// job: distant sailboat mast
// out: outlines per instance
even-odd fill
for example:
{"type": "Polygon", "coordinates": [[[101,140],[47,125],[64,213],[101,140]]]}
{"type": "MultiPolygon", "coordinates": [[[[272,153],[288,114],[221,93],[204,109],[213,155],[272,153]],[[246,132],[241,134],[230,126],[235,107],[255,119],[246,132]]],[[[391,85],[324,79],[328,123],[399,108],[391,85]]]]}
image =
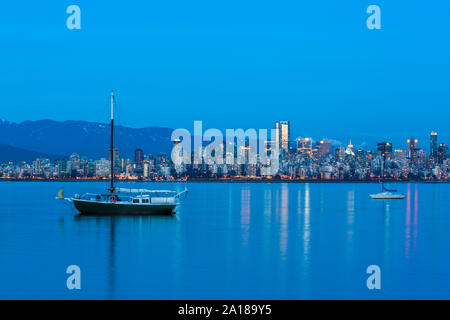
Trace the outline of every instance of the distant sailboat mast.
{"type": "Polygon", "coordinates": [[[112,89],[111,94],[110,102],[111,104],[111,132],[110,153],[110,173],[111,177],[110,186],[109,192],[113,193],[115,192],[114,183],[115,170],[114,165],[114,92],[112,89]]]}
{"type": "Polygon", "coordinates": [[[382,164],[381,165],[382,169],[381,176],[382,185],[382,189],[383,193],[385,191],[384,180],[385,176],[384,172],[386,157],[385,153],[383,152],[382,156],[383,158],[382,164]]]}

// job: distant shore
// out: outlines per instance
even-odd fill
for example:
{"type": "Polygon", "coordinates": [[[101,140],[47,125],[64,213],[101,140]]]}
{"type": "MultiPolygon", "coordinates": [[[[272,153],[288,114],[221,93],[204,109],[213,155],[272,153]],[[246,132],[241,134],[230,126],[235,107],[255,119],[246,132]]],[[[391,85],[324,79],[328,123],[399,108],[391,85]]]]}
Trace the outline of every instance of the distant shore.
{"type": "MultiPolygon", "coordinates": [[[[358,183],[375,184],[380,183],[380,180],[352,180],[348,179],[344,180],[340,180],[300,179],[223,179],[194,178],[196,179],[178,180],[177,179],[171,180],[142,180],[130,179],[116,180],[116,183],[333,183],[337,184],[340,183],[358,183]]],[[[0,178],[0,182],[70,182],[74,183],[81,182],[108,183],[109,179],[20,179],[0,178]]],[[[393,184],[396,183],[428,183],[433,184],[446,183],[450,183],[450,180],[415,180],[411,179],[409,180],[385,180],[385,183],[393,184]]]]}

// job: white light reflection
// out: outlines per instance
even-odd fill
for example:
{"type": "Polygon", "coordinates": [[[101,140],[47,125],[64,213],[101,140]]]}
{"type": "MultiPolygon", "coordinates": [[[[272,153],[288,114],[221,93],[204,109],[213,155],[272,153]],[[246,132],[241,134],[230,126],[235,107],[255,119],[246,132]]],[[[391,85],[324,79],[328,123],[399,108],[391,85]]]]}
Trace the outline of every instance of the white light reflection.
{"type": "Polygon", "coordinates": [[[243,246],[247,246],[248,244],[249,239],[250,219],[250,203],[251,195],[250,188],[246,187],[241,190],[241,220],[242,238],[242,242],[243,246]]]}
{"type": "Polygon", "coordinates": [[[303,237],[303,247],[304,257],[305,261],[309,261],[310,245],[310,239],[311,235],[310,226],[310,215],[311,211],[310,204],[310,186],[308,182],[305,186],[304,208],[303,232],[302,239],[303,237]]]}
{"type": "Polygon", "coordinates": [[[410,244],[411,224],[411,204],[410,206],[411,200],[411,194],[410,185],[408,182],[407,189],[407,197],[406,216],[406,220],[405,224],[406,228],[405,233],[405,256],[408,260],[409,257],[410,249],[410,244]]]}
{"type": "Polygon", "coordinates": [[[286,257],[287,250],[288,236],[288,229],[289,207],[289,188],[287,183],[282,184],[281,197],[281,210],[280,233],[280,250],[283,258],[286,257]]]}
{"type": "Polygon", "coordinates": [[[355,202],[355,194],[354,190],[350,190],[348,193],[347,210],[348,216],[347,216],[348,234],[348,240],[352,240],[354,231],[353,228],[354,222],[355,202]]]}
{"type": "Polygon", "coordinates": [[[419,185],[415,184],[415,189],[414,204],[414,208],[413,227],[414,225],[413,232],[413,244],[414,252],[415,252],[417,247],[418,227],[418,215],[419,211],[418,202],[418,186],[419,185]]]}

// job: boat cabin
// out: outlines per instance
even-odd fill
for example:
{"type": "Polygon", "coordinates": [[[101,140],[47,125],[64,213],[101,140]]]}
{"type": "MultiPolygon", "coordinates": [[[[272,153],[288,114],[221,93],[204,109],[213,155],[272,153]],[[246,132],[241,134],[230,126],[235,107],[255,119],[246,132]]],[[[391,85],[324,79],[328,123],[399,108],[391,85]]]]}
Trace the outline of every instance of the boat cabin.
{"type": "Polygon", "coordinates": [[[149,203],[158,204],[174,204],[175,202],[175,197],[151,197],[148,195],[139,195],[141,196],[132,197],[130,201],[134,204],[151,204],[149,203]]]}
{"type": "Polygon", "coordinates": [[[159,204],[175,204],[176,202],[174,196],[155,196],[147,195],[127,196],[116,194],[86,194],[82,196],[76,195],[74,199],[81,199],[91,201],[101,202],[106,203],[117,203],[115,202],[124,203],[129,203],[138,205],[159,204]]]}

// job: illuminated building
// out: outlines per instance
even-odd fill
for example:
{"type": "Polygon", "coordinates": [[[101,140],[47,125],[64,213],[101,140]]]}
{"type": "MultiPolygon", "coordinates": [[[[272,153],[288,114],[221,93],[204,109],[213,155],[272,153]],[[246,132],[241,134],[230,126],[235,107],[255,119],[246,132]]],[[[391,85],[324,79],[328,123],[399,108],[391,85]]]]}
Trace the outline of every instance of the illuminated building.
{"type": "Polygon", "coordinates": [[[391,154],[393,149],[392,147],[392,143],[388,142],[381,142],[383,143],[378,143],[377,146],[378,152],[383,156],[388,155],[386,154],[391,154]]]}
{"type": "Polygon", "coordinates": [[[405,150],[400,149],[396,149],[394,152],[395,157],[399,159],[405,159],[407,155],[405,150]]]}
{"type": "Polygon", "coordinates": [[[110,161],[104,158],[101,159],[94,162],[95,174],[98,177],[108,177],[110,174],[110,161]]]}
{"type": "Polygon", "coordinates": [[[426,152],[420,149],[418,149],[415,154],[414,161],[418,168],[425,168],[427,161],[427,157],[426,152]]]}
{"type": "MultiPolygon", "coordinates": [[[[119,155],[119,150],[118,148],[114,148],[113,153],[113,159],[115,174],[120,173],[121,169],[121,161],[119,155]]],[[[109,160],[111,160],[111,150],[110,148],[108,154],[109,156],[109,160]]]]}
{"type": "Polygon", "coordinates": [[[354,150],[354,146],[352,144],[351,139],[350,142],[345,151],[345,154],[352,156],[355,156],[354,150]]]}
{"type": "Polygon", "coordinates": [[[331,142],[329,141],[319,141],[318,143],[317,141],[316,148],[317,148],[320,155],[325,157],[331,153],[331,142]]]}
{"type": "Polygon", "coordinates": [[[342,161],[345,157],[345,148],[341,147],[337,147],[335,150],[335,158],[340,161],[342,161]]]}
{"type": "Polygon", "coordinates": [[[430,157],[437,159],[438,157],[438,150],[437,133],[435,132],[431,132],[430,139],[430,157]]]}
{"type": "Polygon", "coordinates": [[[300,154],[304,155],[308,154],[311,155],[312,151],[312,138],[297,138],[297,152],[300,154]]]}
{"type": "Polygon", "coordinates": [[[58,174],[60,176],[65,175],[67,172],[67,163],[66,159],[59,159],[61,160],[57,160],[58,174]]]}
{"type": "Polygon", "coordinates": [[[441,164],[448,158],[449,154],[449,150],[447,145],[445,144],[441,144],[438,149],[438,162],[441,164]]]}
{"type": "Polygon", "coordinates": [[[290,131],[290,125],[289,121],[279,121],[275,123],[276,135],[276,139],[278,142],[281,149],[280,155],[281,154],[287,154],[289,151],[290,131]]]}
{"type": "Polygon", "coordinates": [[[139,166],[142,165],[142,164],[144,160],[144,151],[141,149],[136,149],[135,152],[135,164],[139,166]]]}
{"type": "Polygon", "coordinates": [[[80,156],[78,154],[74,153],[70,155],[71,169],[79,169],[80,167],[80,156]]]}
{"type": "Polygon", "coordinates": [[[265,154],[268,158],[269,157],[272,155],[273,149],[275,145],[275,142],[271,140],[266,140],[265,143],[265,154]]]}
{"type": "Polygon", "coordinates": [[[412,138],[407,140],[408,148],[408,156],[410,159],[414,158],[415,155],[418,150],[418,140],[414,138],[412,138]]]}

